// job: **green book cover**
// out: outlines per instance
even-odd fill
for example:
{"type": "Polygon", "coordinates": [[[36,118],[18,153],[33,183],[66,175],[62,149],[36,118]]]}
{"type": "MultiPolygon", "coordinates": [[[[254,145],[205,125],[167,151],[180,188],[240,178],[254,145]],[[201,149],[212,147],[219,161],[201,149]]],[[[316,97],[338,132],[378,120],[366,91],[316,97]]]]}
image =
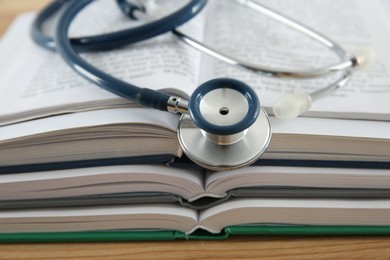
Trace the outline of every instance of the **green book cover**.
{"type": "Polygon", "coordinates": [[[110,242],[133,241],[161,241],[184,240],[222,240],[227,239],[232,236],[252,235],[257,236],[272,236],[276,235],[293,236],[338,236],[361,235],[390,235],[390,226],[318,226],[296,225],[289,225],[275,226],[269,225],[259,226],[250,225],[248,226],[234,226],[226,227],[220,234],[212,234],[206,231],[199,230],[189,235],[179,231],[159,230],[161,231],[116,231],[86,232],[66,232],[44,233],[6,233],[0,234],[0,243],[23,243],[27,242],[31,243],[50,242],[110,242]]]}

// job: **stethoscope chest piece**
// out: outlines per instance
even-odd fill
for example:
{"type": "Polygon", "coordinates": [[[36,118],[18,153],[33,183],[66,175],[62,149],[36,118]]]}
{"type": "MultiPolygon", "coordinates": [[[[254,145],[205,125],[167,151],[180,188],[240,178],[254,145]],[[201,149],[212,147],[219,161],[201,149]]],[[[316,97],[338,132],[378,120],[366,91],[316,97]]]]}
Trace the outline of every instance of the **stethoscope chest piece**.
{"type": "Polygon", "coordinates": [[[253,163],[261,156],[268,146],[271,138],[271,128],[269,119],[267,114],[260,106],[259,100],[254,92],[250,87],[239,81],[230,79],[216,79],[207,82],[200,86],[193,94],[189,102],[189,114],[182,114],[178,128],[178,139],[184,153],[194,162],[205,168],[213,170],[226,170],[244,167],[253,163]]]}

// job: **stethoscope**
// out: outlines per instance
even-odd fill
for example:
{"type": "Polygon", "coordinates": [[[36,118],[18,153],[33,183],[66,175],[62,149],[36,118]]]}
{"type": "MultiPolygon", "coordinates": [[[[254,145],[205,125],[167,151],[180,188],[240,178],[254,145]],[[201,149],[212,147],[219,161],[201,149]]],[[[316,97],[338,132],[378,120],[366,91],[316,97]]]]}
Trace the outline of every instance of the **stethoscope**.
{"type": "MultiPolygon", "coordinates": [[[[303,71],[294,71],[264,67],[249,63],[218,51],[190,37],[177,29],[200,12],[207,3],[207,0],[192,0],[176,11],[167,16],[130,29],[94,36],[69,39],[68,34],[69,28],[76,15],[93,0],[56,0],[39,13],[34,22],[31,34],[35,42],[48,49],[57,51],[67,63],[73,69],[83,77],[95,84],[122,97],[136,102],[144,106],[165,111],[182,114],[178,126],[178,140],[184,152],[192,161],[205,168],[215,170],[223,170],[239,168],[252,164],[262,155],[269,145],[272,133],[269,117],[260,105],[260,101],[252,88],[240,81],[228,78],[213,79],[204,83],[195,90],[189,100],[150,89],[142,88],[116,78],[98,69],[84,60],[78,53],[89,51],[112,49],[151,38],[170,31],[185,43],[220,60],[270,77],[307,78],[318,77],[342,71],[342,75],[329,85],[311,93],[299,91],[281,98],[273,107],[274,113],[277,117],[284,119],[294,118],[309,110],[312,101],[326,95],[347,84],[355,67],[366,64],[371,60],[372,55],[368,52],[352,56],[336,43],[319,33],[251,0],[235,0],[240,3],[258,11],[300,32],[327,47],[339,57],[340,62],[324,67],[303,71]],[[61,9],[62,13],[58,23],[54,39],[45,35],[42,28],[45,21],[61,9]]],[[[116,0],[122,11],[132,19],[137,19],[136,12],[146,13],[146,10],[141,1],[131,2],[124,0],[116,0]]]]}

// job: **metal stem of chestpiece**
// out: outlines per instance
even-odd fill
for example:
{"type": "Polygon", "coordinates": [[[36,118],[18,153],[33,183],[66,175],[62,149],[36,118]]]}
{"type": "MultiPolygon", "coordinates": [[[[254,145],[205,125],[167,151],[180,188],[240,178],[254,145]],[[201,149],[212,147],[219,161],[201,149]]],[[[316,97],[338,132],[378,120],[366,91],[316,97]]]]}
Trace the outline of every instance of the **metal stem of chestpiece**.
{"type": "Polygon", "coordinates": [[[218,135],[212,134],[202,130],[202,134],[208,138],[210,140],[219,145],[231,145],[240,141],[245,136],[248,131],[249,130],[245,130],[236,134],[228,135],[218,135]]]}
{"type": "Polygon", "coordinates": [[[167,111],[172,113],[176,113],[187,114],[188,112],[188,101],[180,97],[172,96],[171,95],[167,102],[167,111]]]}

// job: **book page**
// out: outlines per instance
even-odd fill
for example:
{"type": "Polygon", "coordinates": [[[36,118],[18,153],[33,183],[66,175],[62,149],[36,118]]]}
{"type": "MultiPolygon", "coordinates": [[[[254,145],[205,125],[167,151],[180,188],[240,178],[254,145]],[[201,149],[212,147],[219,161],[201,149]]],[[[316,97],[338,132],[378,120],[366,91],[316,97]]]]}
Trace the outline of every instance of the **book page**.
{"type": "Polygon", "coordinates": [[[293,224],[304,225],[355,226],[363,225],[374,226],[389,225],[390,223],[388,216],[390,209],[389,199],[378,199],[376,200],[364,199],[268,199],[237,199],[226,202],[201,212],[199,216],[199,221],[202,226],[212,233],[219,233],[224,227],[240,225],[274,225],[278,224],[295,225],[293,224]]]}
{"type": "MultiPolygon", "coordinates": [[[[350,52],[364,46],[372,47],[376,53],[377,60],[373,66],[365,70],[355,72],[350,82],[344,87],[330,95],[314,102],[309,115],[322,116],[389,120],[390,108],[390,53],[388,49],[390,41],[388,14],[384,12],[381,1],[348,0],[331,3],[319,0],[308,1],[302,0],[292,1],[273,0],[259,1],[275,10],[313,28],[337,42],[350,52]]],[[[215,1],[216,7],[212,17],[209,17],[206,38],[210,45],[219,50],[260,65],[269,66],[274,68],[307,69],[322,67],[338,61],[337,57],[331,51],[299,33],[255,11],[240,5],[232,1],[215,1]]],[[[253,87],[259,95],[260,100],[264,106],[269,107],[284,93],[291,93],[297,88],[312,92],[325,86],[341,75],[337,74],[329,78],[313,80],[291,80],[270,78],[230,66],[222,62],[209,58],[209,63],[213,64],[213,70],[203,71],[202,81],[216,77],[230,77],[242,80],[253,87]]]]}
{"type": "Polygon", "coordinates": [[[117,165],[115,166],[93,167],[28,173],[10,174],[4,174],[0,175],[0,192],[1,200],[16,200],[65,198],[81,196],[88,196],[110,194],[128,193],[145,192],[154,192],[175,194],[180,196],[185,199],[195,196],[203,191],[203,174],[194,170],[169,168],[164,165],[117,165]]]}
{"type": "Polygon", "coordinates": [[[13,165],[88,160],[169,154],[181,157],[182,152],[175,134],[178,116],[174,114],[145,108],[123,108],[117,109],[95,110],[43,118],[0,127],[0,166],[13,165]]]}
{"type": "MultiPolygon", "coordinates": [[[[131,127],[137,125],[144,125],[157,128],[149,134],[156,134],[159,127],[161,132],[171,132],[172,137],[174,137],[178,118],[178,116],[174,114],[145,108],[135,108],[129,109],[123,108],[121,109],[109,109],[105,110],[89,111],[52,117],[43,118],[38,120],[33,120],[12,125],[4,126],[0,128],[0,143],[11,142],[17,142],[22,138],[27,138],[40,135],[44,136],[54,132],[71,130],[77,128],[84,128],[108,125],[129,125],[129,135],[131,127]]],[[[167,137],[167,134],[160,136],[161,137],[167,137]]]]}
{"type": "Polygon", "coordinates": [[[151,204],[147,205],[98,206],[82,207],[60,207],[56,209],[33,209],[13,211],[11,210],[3,210],[0,219],[0,229],[2,233],[49,232],[93,231],[102,230],[121,230],[125,231],[134,230],[142,231],[175,230],[186,232],[196,226],[198,213],[194,210],[175,205],[165,204],[151,204]]]}
{"type": "MultiPolygon", "coordinates": [[[[0,59],[0,68],[5,68],[0,73],[0,125],[17,121],[18,116],[27,119],[53,114],[100,108],[110,106],[129,106],[128,102],[86,81],[68,67],[58,54],[45,50],[35,44],[30,38],[30,26],[33,18],[31,14],[18,19],[2,48],[9,49],[13,45],[12,54],[0,59]]],[[[83,54],[83,57],[100,69],[121,79],[142,87],[156,89],[176,89],[185,93],[190,93],[189,89],[193,89],[197,83],[200,58],[201,54],[178,43],[171,34],[166,34],[144,42],[111,51],[83,54]]],[[[122,14],[114,1],[110,0],[104,0],[95,2],[89,6],[77,17],[71,28],[71,35],[88,35],[126,28],[137,25],[122,14]]],[[[187,25],[197,36],[203,37],[202,16],[187,25]]],[[[167,12],[179,7],[186,1],[169,1],[170,4],[164,4],[165,9],[158,8],[158,12],[167,12]]],[[[162,15],[157,12],[156,16],[162,15]]]]}
{"type": "Polygon", "coordinates": [[[238,188],[271,187],[300,187],[323,188],[337,188],[350,189],[354,188],[369,189],[390,189],[390,174],[388,169],[359,169],[319,167],[289,167],[267,166],[252,166],[232,171],[218,172],[211,172],[206,175],[206,191],[217,194],[223,194],[231,190],[238,188]],[[366,179],[370,179],[369,183],[366,179]]]}

